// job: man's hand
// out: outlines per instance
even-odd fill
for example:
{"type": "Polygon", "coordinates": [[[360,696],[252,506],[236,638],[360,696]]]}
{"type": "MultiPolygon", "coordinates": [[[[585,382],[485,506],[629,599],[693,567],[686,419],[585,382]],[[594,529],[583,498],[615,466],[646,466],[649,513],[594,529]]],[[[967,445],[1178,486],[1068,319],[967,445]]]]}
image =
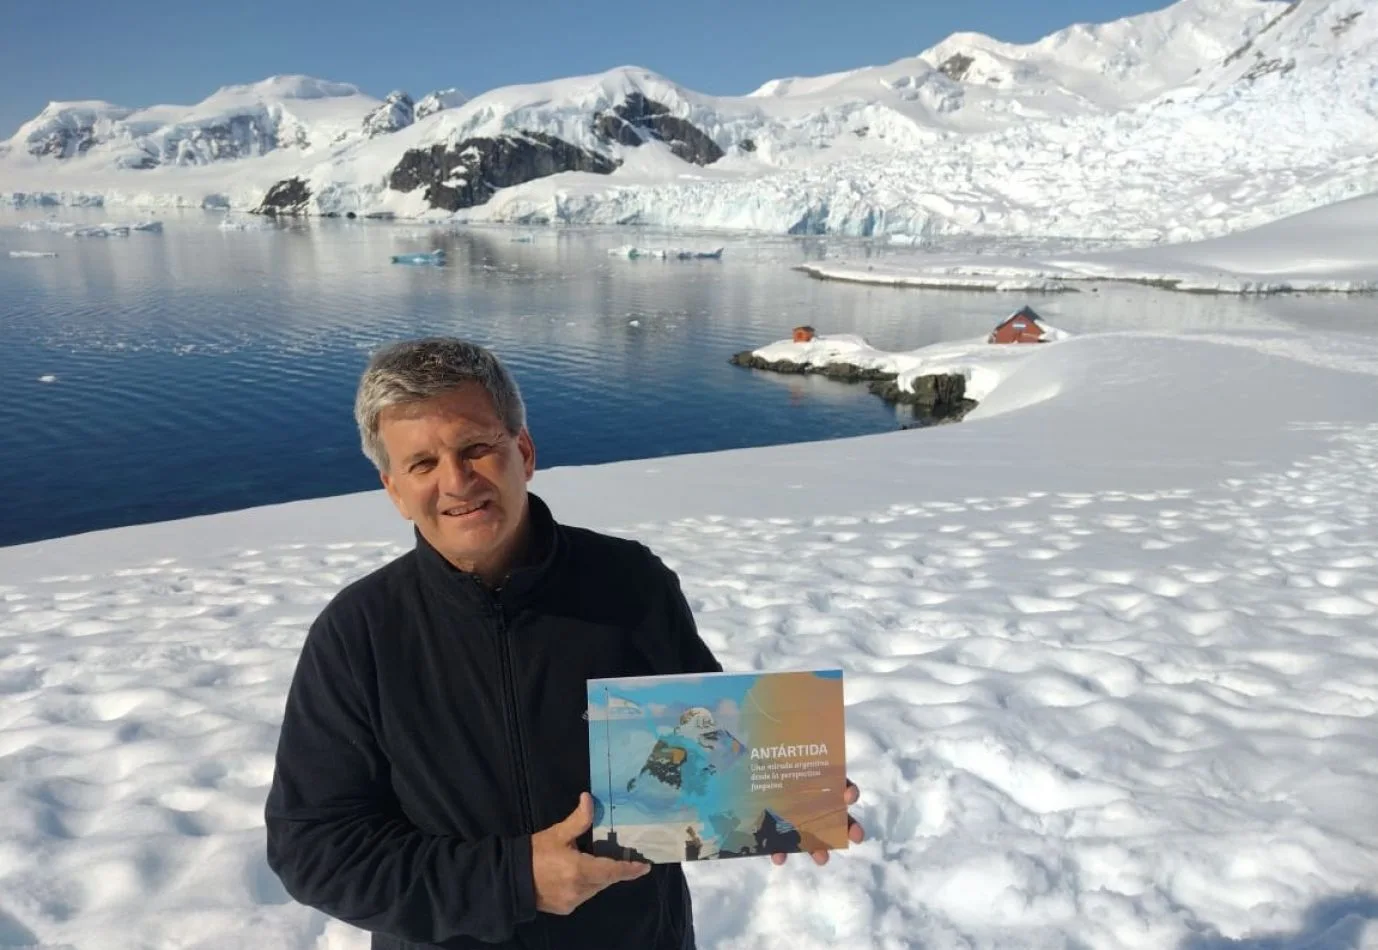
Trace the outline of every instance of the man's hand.
{"type": "Polygon", "coordinates": [[[567,818],[531,836],[532,864],[537,911],[567,916],[583,903],[612,884],[639,878],[650,871],[650,865],[641,862],[621,861],[588,855],[577,850],[575,840],[592,827],[594,813],[592,796],[586,792],[581,794],[578,806],[567,818]]]}
{"type": "MultiPolygon", "coordinates": [[[[847,817],[848,825],[848,838],[851,843],[858,844],[864,840],[864,828],[848,813],[847,817]]],[[[844,804],[849,807],[857,802],[860,794],[859,788],[847,778],[844,796],[844,804]]],[[[812,858],[816,864],[821,866],[827,864],[831,853],[828,849],[810,852],[812,858]]],[[[771,854],[771,861],[778,866],[785,864],[789,854],[781,853],[771,854]]]]}

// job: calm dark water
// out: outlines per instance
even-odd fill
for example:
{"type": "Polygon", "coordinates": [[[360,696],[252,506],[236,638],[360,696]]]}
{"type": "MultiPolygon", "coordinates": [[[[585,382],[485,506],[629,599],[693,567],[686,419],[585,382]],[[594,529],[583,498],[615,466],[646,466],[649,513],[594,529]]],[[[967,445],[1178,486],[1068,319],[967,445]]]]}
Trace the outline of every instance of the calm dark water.
{"type": "MultiPolygon", "coordinates": [[[[509,362],[525,393],[541,468],[847,436],[895,429],[905,419],[857,386],[744,371],[726,364],[731,353],[785,337],[800,322],[830,333],[862,333],[876,346],[895,349],[981,334],[1022,299],[984,294],[926,293],[814,281],[789,266],[828,253],[869,253],[865,246],[797,239],[730,241],[722,261],[667,262],[610,258],[606,249],[631,241],[647,247],[721,242],[631,232],[482,229],[453,232],[404,224],[327,221],[260,231],[223,231],[211,214],[164,214],[165,232],[112,239],[76,239],[18,228],[41,213],[4,212],[0,214],[0,546],[101,528],[374,488],[377,477],[359,452],[351,415],[353,389],[370,351],[382,343],[414,335],[455,334],[492,346],[509,362]],[[391,253],[446,247],[450,263],[444,268],[392,266],[391,253]],[[8,250],[57,250],[57,259],[10,259],[8,250]]],[[[1033,301],[1054,322],[1074,332],[1146,325],[1189,329],[1245,328],[1290,319],[1255,303],[1129,289],[1033,301]]],[[[86,223],[138,215],[63,209],[50,217],[86,223]]]]}

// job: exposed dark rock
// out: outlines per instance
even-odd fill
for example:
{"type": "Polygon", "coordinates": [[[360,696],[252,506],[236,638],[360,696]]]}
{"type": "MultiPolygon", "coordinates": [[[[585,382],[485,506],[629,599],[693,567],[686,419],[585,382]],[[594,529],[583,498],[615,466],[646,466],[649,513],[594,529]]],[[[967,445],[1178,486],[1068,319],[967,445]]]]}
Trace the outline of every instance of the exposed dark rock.
{"type": "Polygon", "coordinates": [[[305,214],[311,195],[310,189],[302,179],[295,177],[279,182],[270,188],[260,205],[251,212],[273,216],[279,215],[292,216],[305,214]]]}
{"type": "Polygon", "coordinates": [[[1334,36],[1339,37],[1343,35],[1351,29],[1362,14],[1363,11],[1355,11],[1341,17],[1331,26],[1331,31],[1334,36]]]}
{"type": "Polygon", "coordinates": [[[1294,59],[1283,60],[1279,58],[1265,59],[1260,55],[1257,62],[1242,78],[1251,82],[1270,74],[1275,73],[1285,76],[1295,69],[1296,63],[1294,59]]]}
{"type": "Polygon", "coordinates": [[[951,56],[938,66],[938,70],[953,80],[959,82],[963,80],[974,63],[974,59],[968,55],[957,53],[951,56]]]}
{"type": "Polygon", "coordinates": [[[735,365],[785,374],[811,374],[820,375],[846,382],[863,382],[893,380],[896,375],[871,368],[866,368],[844,363],[833,363],[820,366],[814,366],[786,360],[772,362],[757,356],[750,350],[732,356],[730,362],[735,365]]]}
{"type": "MultiPolygon", "coordinates": [[[[233,116],[221,123],[190,128],[182,136],[166,140],[160,152],[151,153],[157,164],[186,166],[208,164],[212,162],[260,156],[285,145],[303,146],[306,142],[299,136],[291,142],[280,142],[276,125],[260,112],[233,116]]],[[[153,167],[145,164],[139,167],[153,167]]]]}
{"type": "Polygon", "coordinates": [[[486,203],[497,190],[565,171],[578,171],[609,175],[618,164],[605,156],[584,150],[559,138],[535,132],[493,138],[475,137],[450,146],[438,144],[426,149],[408,150],[389,176],[389,188],[406,193],[424,187],[426,201],[432,208],[454,211],[486,203]]]}
{"type": "Polygon", "coordinates": [[[594,114],[594,129],[603,139],[629,147],[637,147],[649,140],[658,140],[666,143],[675,155],[685,161],[700,165],[709,165],[723,157],[724,152],[708,135],[686,120],[670,115],[668,107],[639,93],[630,93],[623,102],[610,111],[594,114]]]}
{"type": "Polygon", "coordinates": [[[914,407],[930,417],[939,420],[958,420],[978,404],[965,397],[965,378],[959,374],[935,374],[914,378],[911,390],[901,390],[895,381],[874,382],[870,384],[870,391],[889,403],[896,403],[914,407]]]}
{"type": "Polygon", "coordinates": [[[83,154],[91,148],[96,142],[93,125],[79,125],[59,127],[50,132],[47,136],[29,141],[28,152],[36,157],[49,157],[64,159],[83,154]]]}
{"type": "Polygon", "coordinates": [[[1223,64],[1227,66],[1240,59],[1251,49],[1256,40],[1277,26],[1281,21],[1298,8],[1300,0],[1294,0],[1275,17],[1257,34],[1224,59],[1223,64]]]}
{"type": "Polygon", "coordinates": [[[748,368],[787,374],[806,374],[819,375],[845,382],[867,382],[871,392],[887,402],[911,406],[923,424],[958,420],[976,406],[976,402],[965,397],[965,378],[959,374],[937,374],[918,377],[912,382],[913,390],[900,390],[895,374],[848,364],[828,364],[816,366],[790,361],[766,361],[750,351],[743,351],[730,358],[732,364],[748,368]]]}
{"type": "Polygon", "coordinates": [[[741,151],[750,153],[756,151],[756,145],[753,139],[749,138],[745,138],[738,145],[741,151]]]}

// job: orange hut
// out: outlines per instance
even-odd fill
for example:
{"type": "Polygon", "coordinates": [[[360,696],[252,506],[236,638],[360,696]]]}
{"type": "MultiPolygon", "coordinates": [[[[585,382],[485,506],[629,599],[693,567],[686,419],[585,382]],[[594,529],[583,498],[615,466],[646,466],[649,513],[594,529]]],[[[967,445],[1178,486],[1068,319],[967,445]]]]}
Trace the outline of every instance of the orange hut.
{"type": "Polygon", "coordinates": [[[1045,330],[1041,323],[1041,318],[1029,307],[1025,306],[1013,314],[995,328],[987,339],[989,343],[1003,344],[1012,343],[1036,343],[1045,342],[1045,330]]]}

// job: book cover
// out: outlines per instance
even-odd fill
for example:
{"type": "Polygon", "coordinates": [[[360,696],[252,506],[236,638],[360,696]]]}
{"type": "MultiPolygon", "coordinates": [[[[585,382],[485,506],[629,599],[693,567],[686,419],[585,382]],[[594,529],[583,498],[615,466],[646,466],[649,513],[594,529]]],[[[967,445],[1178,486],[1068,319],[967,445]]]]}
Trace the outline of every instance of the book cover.
{"type": "Polygon", "coordinates": [[[845,729],[842,673],[839,669],[764,673],[724,673],[597,679],[587,681],[591,790],[595,800],[592,853],[615,858],[664,863],[848,847],[845,790],[845,729]]]}

